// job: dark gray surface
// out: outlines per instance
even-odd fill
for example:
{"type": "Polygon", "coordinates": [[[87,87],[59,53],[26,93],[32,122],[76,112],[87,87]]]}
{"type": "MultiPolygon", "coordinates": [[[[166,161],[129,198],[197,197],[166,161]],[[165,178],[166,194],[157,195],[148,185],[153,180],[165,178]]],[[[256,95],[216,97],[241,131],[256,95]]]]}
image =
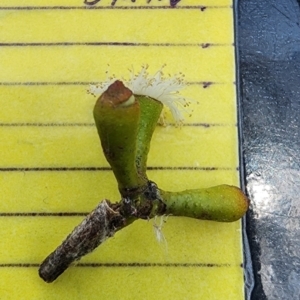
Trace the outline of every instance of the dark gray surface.
{"type": "Polygon", "coordinates": [[[256,300],[271,299],[300,299],[300,143],[299,139],[300,121],[300,14],[299,1],[293,0],[239,0],[237,4],[237,38],[241,116],[243,157],[244,161],[246,189],[251,200],[251,210],[247,215],[246,228],[250,246],[255,283],[251,298],[256,300]]]}

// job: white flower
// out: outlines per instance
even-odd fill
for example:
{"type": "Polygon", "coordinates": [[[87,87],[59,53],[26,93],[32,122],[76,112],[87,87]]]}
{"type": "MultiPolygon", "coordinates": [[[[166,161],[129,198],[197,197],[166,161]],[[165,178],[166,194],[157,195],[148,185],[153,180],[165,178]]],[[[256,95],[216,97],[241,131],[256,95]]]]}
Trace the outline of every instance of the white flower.
{"type": "MultiPolygon", "coordinates": [[[[153,75],[150,75],[147,70],[149,66],[142,66],[141,71],[135,75],[133,70],[129,70],[131,75],[129,80],[123,78],[123,82],[134,94],[148,96],[160,101],[169,108],[177,124],[182,123],[184,119],[182,113],[183,112],[189,113],[186,107],[190,104],[184,97],[180,95],[180,91],[186,86],[184,79],[184,75],[180,73],[172,77],[171,76],[165,77],[163,73],[163,69],[165,65],[153,75]]],[[[95,96],[99,96],[117,79],[114,75],[110,77],[108,76],[106,81],[95,85],[90,85],[88,92],[95,96]]]]}

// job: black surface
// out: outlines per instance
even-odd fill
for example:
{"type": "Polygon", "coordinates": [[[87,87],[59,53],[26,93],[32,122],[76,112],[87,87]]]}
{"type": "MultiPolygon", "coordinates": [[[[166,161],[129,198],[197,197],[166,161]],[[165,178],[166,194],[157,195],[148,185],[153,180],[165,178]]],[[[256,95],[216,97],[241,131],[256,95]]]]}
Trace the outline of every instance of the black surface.
{"type": "Polygon", "coordinates": [[[241,113],[242,141],[246,189],[251,200],[251,209],[246,218],[246,228],[250,247],[255,283],[251,298],[256,300],[271,299],[300,299],[300,143],[299,139],[300,121],[300,0],[241,0],[236,3],[237,25],[237,34],[236,38],[239,70],[239,82],[241,113]]]}

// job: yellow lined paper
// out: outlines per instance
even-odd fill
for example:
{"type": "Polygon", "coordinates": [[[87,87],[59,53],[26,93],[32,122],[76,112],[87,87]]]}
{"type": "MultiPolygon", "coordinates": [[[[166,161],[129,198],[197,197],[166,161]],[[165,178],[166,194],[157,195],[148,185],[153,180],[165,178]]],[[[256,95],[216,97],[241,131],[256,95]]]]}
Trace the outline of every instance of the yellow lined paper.
{"type": "Polygon", "coordinates": [[[238,141],[237,133],[233,20],[232,2],[228,0],[201,1],[183,0],[171,9],[168,1],[117,1],[114,7],[106,0],[87,8],[82,2],[58,1],[1,1],[0,2],[0,106],[0,157],[0,230],[1,234],[0,249],[0,299],[153,299],[244,299],[241,234],[240,222],[225,224],[170,216],[162,229],[168,245],[155,240],[152,221],[138,221],[121,231],[64,273],[54,284],[46,284],[37,276],[38,265],[66,236],[101,199],[119,200],[116,183],[103,156],[92,115],[95,98],[85,93],[89,83],[104,80],[108,63],[112,73],[127,78],[129,68],[139,71],[142,64],[149,64],[151,73],[157,71],[163,64],[167,64],[165,71],[172,74],[183,71],[189,84],[184,92],[185,96],[194,100],[193,113],[182,128],[172,126],[158,127],[154,135],[149,156],[149,177],[165,190],[179,190],[206,187],[223,183],[239,185],[238,141]]]}

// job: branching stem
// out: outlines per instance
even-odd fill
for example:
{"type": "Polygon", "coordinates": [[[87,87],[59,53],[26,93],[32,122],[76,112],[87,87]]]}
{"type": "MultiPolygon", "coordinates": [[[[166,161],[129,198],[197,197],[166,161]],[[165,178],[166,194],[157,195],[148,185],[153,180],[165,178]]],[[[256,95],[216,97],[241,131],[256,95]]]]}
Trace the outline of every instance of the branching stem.
{"type": "Polygon", "coordinates": [[[204,189],[187,190],[182,192],[167,192],[159,189],[155,183],[149,180],[146,173],[147,167],[147,159],[152,136],[163,107],[159,101],[148,97],[135,95],[119,81],[115,81],[97,100],[94,110],[94,117],[104,154],[113,171],[116,178],[121,196],[121,200],[114,204],[107,200],[101,201],[98,205],[72,232],[59,247],[44,260],[39,269],[39,275],[45,282],[52,282],[68,268],[70,264],[95,249],[109,237],[113,236],[115,232],[127,226],[138,219],[149,219],[159,215],[182,216],[215,221],[228,222],[235,221],[242,217],[247,210],[250,202],[238,187],[222,185],[204,189]]]}

